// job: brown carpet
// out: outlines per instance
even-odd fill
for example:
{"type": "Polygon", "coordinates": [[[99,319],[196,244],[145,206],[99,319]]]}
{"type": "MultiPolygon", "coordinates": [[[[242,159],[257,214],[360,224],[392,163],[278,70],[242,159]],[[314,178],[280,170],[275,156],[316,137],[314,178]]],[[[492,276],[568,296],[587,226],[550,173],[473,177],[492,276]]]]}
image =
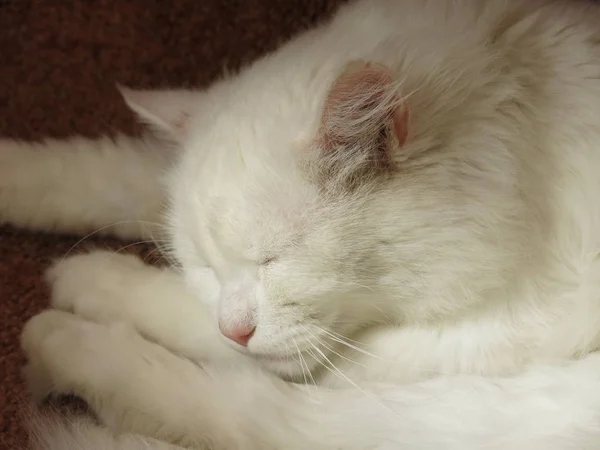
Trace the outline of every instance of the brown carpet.
{"type": "MultiPolygon", "coordinates": [[[[0,0],[0,136],[29,139],[79,134],[94,136],[119,130],[131,133],[138,131],[131,114],[126,110],[114,88],[116,82],[136,87],[185,86],[204,86],[221,73],[224,67],[234,68],[272,48],[281,41],[330,13],[343,0],[0,0]]],[[[19,372],[23,363],[18,344],[18,336],[24,321],[47,304],[47,291],[40,277],[51,258],[62,256],[77,242],[78,238],[33,234],[5,227],[0,230],[0,448],[12,449],[26,440],[18,418],[19,403],[25,395],[19,372]]],[[[97,239],[96,244],[119,248],[120,242],[97,239]]]]}

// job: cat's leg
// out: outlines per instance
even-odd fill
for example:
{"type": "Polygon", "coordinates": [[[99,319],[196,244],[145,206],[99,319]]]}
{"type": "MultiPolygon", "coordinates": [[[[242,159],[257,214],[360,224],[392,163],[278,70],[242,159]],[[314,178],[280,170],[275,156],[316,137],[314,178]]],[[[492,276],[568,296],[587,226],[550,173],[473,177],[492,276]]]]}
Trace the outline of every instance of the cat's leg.
{"type": "Polygon", "coordinates": [[[337,370],[325,370],[321,383],[330,387],[344,387],[349,385],[349,379],[358,384],[377,381],[398,384],[406,384],[444,375],[471,374],[490,376],[519,373],[531,358],[531,351],[525,351],[508,331],[503,333],[508,327],[500,327],[499,322],[484,322],[482,318],[480,323],[461,323],[457,320],[454,324],[445,324],[439,328],[414,325],[397,326],[393,325],[375,327],[347,336],[327,330],[321,338],[324,346],[335,346],[337,353],[331,356],[331,363],[337,370]],[[338,376],[339,372],[343,373],[347,378],[338,376]],[[489,330],[482,329],[489,324],[489,330]]]}
{"type": "Polygon", "coordinates": [[[124,322],[130,324],[146,337],[170,349],[196,361],[205,359],[238,358],[243,357],[225,344],[213,316],[205,304],[219,293],[218,283],[210,271],[206,270],[204,283],[200,283],[193,295],[186,287],[182,275],[173,269],[148,265],[136,256],[105,251],[95,251],[69,257],[56,263],[47,273],[47,278],[51,285],[51,303],[54,308],[74,313],[88,320],[100,323],[124,322]]]}
{"type": "Polygon", "coordinates": [[[220,381],[221,372],[201,367],[188,360],[179,357],[160,346],[145,340],[131,328],[123,324],[106,325],[89,322],[77,316],[54,310],[48,310],[31,319],[26,325],[22,337],[22,347],[28,358],[28,364],[24,372],[30,390],[36,400],[41,400],[50,393],[72,393],[85,400],[104,424],[116,432],[131,432],[194,448],[227,449],[244,448],[234,441],[237,431],[228,435],[227,426],[243,432],[236,416],[240,407],[250,408],[255,395],[240,384],[245,372],[252,373],[259,371],[250,360],[239,361],[221,373],[229,379],[220,381]],[[242,397],[228,399],[230,388],[242,397]],[[238,384],[232,383],[231,373],[239,374],[238,384]]]}
{"type": "MultiPolygon", "coordinates": [[[[595,346],[586,346],[600,330],[600,314],[589,306],[590,302],[569,303],[569,297],[564,295],[565,301],[533,309],[534,301],[506,302],[507,307],[492,303],[488,309],[480,308],[476,314],[433,325],[412,324],[371,327],[356,334],[343,335],[324,328],[321,338],[323,346],[337,346],[337,353],[331,358],[336,367],[354,382],[377,381],[399,384],[409,383],[441,375],[472,374],[487,376],[512,375],[522,372],[524,368],[532,364],[572,358],[593,350],[595,346]]],[[[332,387],[348,385],[348,381],[327,370],[321,382],[332,387]]],[[[581,295],[598,290],[583,290],[581,295]]]]}
{"type": "Polygon", "coordinates": [[[161,178],[168,162],[170,150],[162,147],[157,141],[120,136],[113,139],[103,138],[94,140],[78,137],[65,140],[48,140],[38,143],[31,143],[0,139],[0,223],[7,223],[20,227],[42,230],[79,233],[101,232],[127,238],[134,238],[152,236],[157,232],[157,222],[161,222],[164,197],[161,178]]]}
{"type": "Polygon", "coordinates": [[[201,368],[143,339],[132,330],[122,327],[93,324],[65,313],[50,311],[33,318],[27,325],[23,335],[23,347],[30,359],[29,374],[31,387],[74,393],[86,400],[104,421],[116,430],[135,432],[190,446],[206,445],[215,450],[240,449],[333,450],[395,449],[498,450],[596,450],[600,444],[600,354],[562,365],[533,367],[525,373],[511,378],[489,378],[473,376],[442,377],[406,386],[383,384],[366,385],[363,390],[354,388],[330,390],[289,384],[249,363],[226,366],[207,365],[201,368]]]}

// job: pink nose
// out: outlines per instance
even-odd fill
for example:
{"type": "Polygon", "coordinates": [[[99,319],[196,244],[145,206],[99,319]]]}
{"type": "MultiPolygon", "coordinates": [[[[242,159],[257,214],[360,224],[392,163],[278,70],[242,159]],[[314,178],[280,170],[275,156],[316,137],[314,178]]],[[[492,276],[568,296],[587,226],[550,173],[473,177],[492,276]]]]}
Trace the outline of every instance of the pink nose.
{"type": "Polygon", "coordinates": [[[249,341],[255,332],[256,326],[234,326],[236,327],[228,328],[220,327],[221,333],[227,338],[237,343],[242,346],[247,346],[249,341]]]}

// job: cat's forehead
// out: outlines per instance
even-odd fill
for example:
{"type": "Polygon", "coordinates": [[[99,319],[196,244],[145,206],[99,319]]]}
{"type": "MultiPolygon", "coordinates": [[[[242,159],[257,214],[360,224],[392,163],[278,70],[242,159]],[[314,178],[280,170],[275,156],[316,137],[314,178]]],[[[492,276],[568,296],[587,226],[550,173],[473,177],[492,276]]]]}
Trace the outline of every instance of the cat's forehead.
{"type": "Polygon", "coordinates": [[[207,211],[207,219],[216,222],[226,222],[232,226],[238,225],[250,228],[256,232],[262,229],[266,232],[298,226],[305,216],[310,215],[310,211],[314,209],[317,198],[310,185],[304,180],[293,173],[289,173],[287,177],[280,173],[264,170],[247,170],[233,174],[229,177],[215,177],[209,195],[206,199],[207,211]]]}
{"type": "Polygon", "coordinates": [[[277,254],[285,247],[292,244],[308,232],[308,228],[312,221],[313,199],[307,192],[306,187],[301,184],[294,185],[284,178],[266,172],[246,171],[232,178],[215,177],[210,196],[205,199],[197,217],[200,221],[199,228],[207,230],[211,240],[222,250],[229,249],[230,254],[243,254],[252,259],[260,259],[263,254],[277,254]]]}
{"type": "Polygon", "coordinates": [[[296,151],[290,147],[294,144],[283,140],[273,140],[257,139],[256,135],[248,139],[240,139],[239,135],[212,141],[212,147],[197,148],[198,158],[190,158],[183,176],[189,180],[199,204],[208,220],[245,221],[249,226],[251,222],[262,222],[265,226],[297,219],[297,215],[302,215],[316,202],[316,191],[304,173],[296,151]]]}

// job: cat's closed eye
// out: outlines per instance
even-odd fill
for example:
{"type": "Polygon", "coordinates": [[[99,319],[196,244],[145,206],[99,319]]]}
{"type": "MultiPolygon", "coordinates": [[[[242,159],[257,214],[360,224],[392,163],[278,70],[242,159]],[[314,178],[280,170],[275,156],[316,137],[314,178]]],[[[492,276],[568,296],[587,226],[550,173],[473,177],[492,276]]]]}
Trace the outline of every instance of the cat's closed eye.
{"type": "Polygon", "coordinates": [[[271,257],[264,258],[260,264],[261,265],[267,265],[274,262],[278,259],[276,256],[269,256],[271,257]]]}

